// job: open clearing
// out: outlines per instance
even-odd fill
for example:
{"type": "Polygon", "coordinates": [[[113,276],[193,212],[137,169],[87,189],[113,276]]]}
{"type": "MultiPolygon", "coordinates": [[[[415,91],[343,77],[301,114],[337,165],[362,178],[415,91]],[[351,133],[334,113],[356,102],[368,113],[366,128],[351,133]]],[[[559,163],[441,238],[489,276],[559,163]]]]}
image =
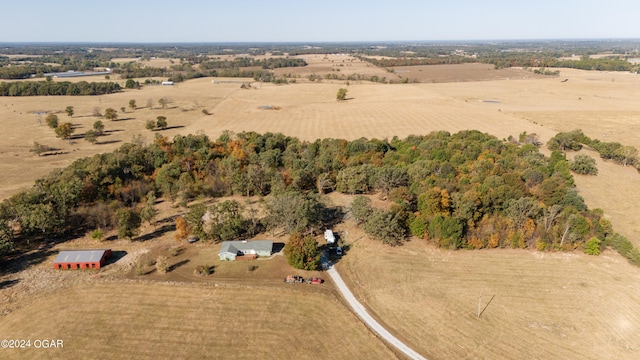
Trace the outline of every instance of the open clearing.
{"type": "Polygon", "coordinates": [[[598,257],[567,253],[543,253],[520,250],[459,251],[455,252],[441,250],[417,240],[396,248],[390,248],[361,237],[358,232],[350,231],[351,247],[337,267],[345,278],[350,279],[350,287],[361,301],[398,336],[428,359],[449,359],[472,358],[496,359],[637,359],[640,355],[640,272],[619,255],[608,251],[598,257]],[[483,307],[495,296],[479,319],[477,313],[480,293],[483,307]]]}
{"type": "Polygon", "coordinates": [[[289,287],[191,286],[187,284],[98,282],[84,286],[65,289],[43,298],[3,318],[0,324],[0,334],[18,339],[63,339],[64,349],[3,349],[3,358],[81,358],[102,359],[125,358],[252,358],[296,359],[317,358],[345,359],[366,358],[373,359],[394,358],[394,354],[331,294],[312,293],[289,287]]]}

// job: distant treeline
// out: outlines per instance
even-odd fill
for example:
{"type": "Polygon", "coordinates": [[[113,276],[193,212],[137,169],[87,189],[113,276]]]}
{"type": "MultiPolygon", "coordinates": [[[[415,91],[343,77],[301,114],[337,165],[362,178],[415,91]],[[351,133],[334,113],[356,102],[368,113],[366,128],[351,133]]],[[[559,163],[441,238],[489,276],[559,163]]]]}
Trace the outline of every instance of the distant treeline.
{"type": "Polygon", "coordinates": [[[361,60],[366,61],[376,66],[388,68],[391,67],[407,66],[430,65],[456,64],[471,63],[476,63],[479,61],[475,58],[460,56],[441,56],[426,58],[407,57],[389,58],[383,58],[379,59],[362,56],[358,56],[361,60]]]}
{"type": "MultiPolygon", "coordinates": [[[[456,134],[441,131],[432,134],[391,140],[355,140],[325,139],[308,142],[280,134],[247,132],[236,135],[226,132],[214,141],[203,135],[177,136],[171,141],[159,135],[151,145],[126,144],[114,152],[81,159],[37,182],[33,188],[15,195],[0,204],[0,247],[6,251],[28,239],[96,229],[135,228],[140,222],[129,219],[152,218],[155,193],[184,205],[198,198],[234,195],[266,197],[263,219],[252,216],[254,225],[268,229],[283,228],[288,232],[321,232],[328,218],[323,217],[322,194],[334,191],[357,196],[348,210],[370,236],[390,245],[400,245],[411,234],[448,249],[527,248],[542,250],[581,250],[596,255],[606,246],[613,246],[635,263],[640,263],[640,254],[627,239],[614,232],[611,224],[600,210],[589,210],[575,188],[569,162],[560,151],[554,151],[549,159],[543,156],[534,143],[520,144],[502,141],[477,131],[463,131],[456,134]],[[390,202],[386,210],[371,206],[368,195],[374,194],[390,202]]],[[[231,231],[225,239],[240,235],[242,226],[230,228],[229,216],[242,223],[240,204],[233,202],[210,208],[217,227],[231,231]]],[[[190,228],[220,235],[220,231],[202,228],[203,207],[189,209],[193,216],[185,216],[190,228]]]]}
{"type": "Polygon", "coordinates": [[[133,62],[127,63],[113,70],[115,74],[120,74],[124,78],[135,78],[168,76],[170,81],[179,82],[191,79],[205,77],[246,77],[268,82],[275,78],[270,70],[277,68],[306,66],[307,64],[303,59],[285,58],[280,58],[258,59],[246,57],[239,57],[231,60],[223,60],[217,59],[204,61],[199,63],[199,70],[196,70],[193,63],[184,63],[171,65],[169,69],[157,68],[146,66],[133,62]]]}
{"type": "Polygon", "coordinates": [[[121,90],[121,86],[117,83],[113,82],[90,82],[82,81],[78,82],[58,81],[19,81],[10,83],[0,82],[0,96],[44,96],[67,95],[100,95],[113,93],[121,90]]]}
{"type": "Polygon", "coordinates": [[[377,66],[384,67],[390,67],[424,65],[460,64],[465,63],[482,63],[493,64],[496,69],[513,67],[568,68],[587,70],[610,71],[631,71],[638,68],[638,66],[630,63],[628,61],[616,58],[603,58],[593,59],[585,57],[579,60],[562,60],[548,54],[532,53],[499,53],[497,54],[486,54],[476,57],[449,55],[440,55],[432,57],[410,57],[384,58],[380,59],[361,56],[360,58],[377,66]]]}

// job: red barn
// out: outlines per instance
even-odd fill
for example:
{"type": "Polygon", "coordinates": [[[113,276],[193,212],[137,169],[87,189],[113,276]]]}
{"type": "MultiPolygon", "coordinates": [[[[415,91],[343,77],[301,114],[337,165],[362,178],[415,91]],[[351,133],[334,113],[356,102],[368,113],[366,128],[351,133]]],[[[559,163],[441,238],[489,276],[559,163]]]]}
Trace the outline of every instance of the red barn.
{"type": "Polygon", "coordinates": [[[54,261],[54,269],[77,269],[100,268],[105,265],[105,262],[107,258],[111,257],[112,253],[110,249],[99,249],[97,250],[79,250],[61,251],[54,261]]]}

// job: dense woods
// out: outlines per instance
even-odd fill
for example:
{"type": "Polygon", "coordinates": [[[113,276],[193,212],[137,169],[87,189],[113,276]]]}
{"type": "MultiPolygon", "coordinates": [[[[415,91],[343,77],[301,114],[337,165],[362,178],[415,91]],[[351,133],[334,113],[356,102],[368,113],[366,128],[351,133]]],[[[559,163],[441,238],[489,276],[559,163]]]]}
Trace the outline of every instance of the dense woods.
{"type": "MultiPolygon", "coordinates": [[[[237,134],[225,133],[214,141],[203,135],[176,136],[172,141],[159,135],[151,145],[126,144],[114,152],[81,159],[37,182],[34,187],[5,200],[0,206],[0,234],[4,250],[35,237],[54,236],[72,232],[123,227],[125,223],[139,226],[140,221],[153,221],[152,210],[156,194],[185,207],[193,199],[231,195],[264,196],[265,217],[259,219],[239,202],[224,202],[208,207],[193,204],[186,219],[192,233],[213,241],[233,239],[261,230],[281,229],[290,234],[318,234],[328,222],[341,217],[343,213],[326,204],[322,195],[333,191],[357,195],[347,212],[373,237],[391,245],[400,245],[410,234],[450,249],[474,249],[507,247],[558,250],[584,249],[596,254],[603,246],[613,245],[635,262],[640,261],[640,255],[630,242],[614,232],[610,223],[599,210],[589,210],[575,189],[569,163],[561,151],[555,151],[546,159],[534,145],[506,142],[476,131],[465,131],[455,134],[443,132],[392,140],[362,139],[355,140],[325,139],[308,142],[280,134],[245,132],[237,134]],[[371,195],[386,199],[387,207],[378,208],[371,205],[371,195]],[[208,212],[209,222],[199,220],[208,212]]],[[[127,226],[122,237],[135,237],[136,232],[127,226]]]]}
{"type": "Polygon", "coordinates": [[[82,81],[78,82],[58,81],[26,81],[22,82],[13,82],[9,83],[3,82],[0,83],[0,96],[51,96],[74,95],[100,95],[113,93],[121,90],[121,86],[117,83],[113,82],[90,82],[82,81]]]}

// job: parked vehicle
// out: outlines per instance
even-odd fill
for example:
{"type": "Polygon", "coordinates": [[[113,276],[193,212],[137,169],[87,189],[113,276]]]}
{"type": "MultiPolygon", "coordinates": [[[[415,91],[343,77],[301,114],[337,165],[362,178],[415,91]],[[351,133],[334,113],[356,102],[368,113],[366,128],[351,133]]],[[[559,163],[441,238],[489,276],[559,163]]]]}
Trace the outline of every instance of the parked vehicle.
{"type": "Polygon", "coordinates": [[[325,281],[323,279],[315,277],[311,277],[306,280],[307,285],[308,284],[321,284],[325,281]]]}
{"type": "Polygon", "coordinates": [[[326,231],[325,229],[324,238],[326,239],[327,243],[331,244],[335,243],[335,237],[332,231],[333,230],[328,229],[326,231]]]}
{"type": "Polygon", "coordinates": [[[296,283],[302,283],[305,281],[303,277],[301,276],[288,275],[284,280],[285,283],[295,284],[296,283]]]}

